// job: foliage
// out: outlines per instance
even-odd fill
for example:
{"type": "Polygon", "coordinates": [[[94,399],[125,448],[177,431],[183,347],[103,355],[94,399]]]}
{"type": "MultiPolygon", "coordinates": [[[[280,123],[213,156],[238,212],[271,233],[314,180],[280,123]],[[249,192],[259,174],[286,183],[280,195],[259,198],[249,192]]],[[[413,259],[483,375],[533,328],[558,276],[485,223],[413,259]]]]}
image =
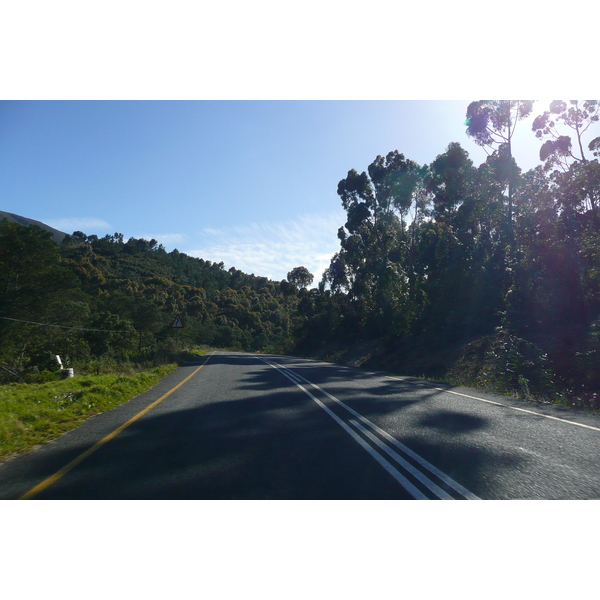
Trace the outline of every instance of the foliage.
{"type": "Polygon", "coordinates": [[[256,351],[265,346],[282,349],[289,341],[295,310],[304,287],[312,282],[312,275],[302,266],[292,271],[292,286],[285,294],[278,284],[265,278],[246,274],[236,269],[224,270],[223,264],[190,257],[175,250],[169,253],[154,241],[127,239],[118,233],[100,238],[76,231],[59,246],[52,241],[50,234],[36,227],[27,227],[6,221],[0,222],[0,316],[0,367],[0,382],[32,380],[39,379],[38,373],[56,367],[54,356],[59,354],[67,365],[75,367],[95,361],[162,361],[185,347],[201,344],[256,351]],[[176,332],[170,326],[178,312],[186,327],[176,332]]]}
{"type": "Polygon", "coordinates": [[[480,146],[488,152],[487,148],[494,150],[487,161],[491,168],[497,181],[507,188],[507,214],[506,219],[509,244],[512,250],[514,244],[513,235],[513,194],[520,171],[512,155],[512,141],[517,123],[532,112],[533,102],[529,100],[485,100],[473,102],[467,108],[466,122],[467,128],[466,133],[480,146]]]}
{"type": "Polygon", "coordinates": [[[505,144],[509,144],[513,136],[516,123],[529,115],[533,107],[533,102],[526,100],[486,100],[472,102],[468,107],[466,116],[467,134],[472,137],[477,144],[483,147],[492,147],[505,144]]]}
{"type": "MultiPolygon", "coordinates": [[[[566,171],[573,161],[587,161],[583,147],[583,137],[591,125],[599,121],[600,117],[600,103],[595,100],[588,100],[584,101],[572,100],[568,103],[562,100],[555,100],[550,103],[549,109],[539,116],[533,121],[532,128],[538,139],[546,139],[540,150],[540,160],[544,162],[547,170],[555,166],[566,171]],[[576,148],[574,148],[571,135],[564,135],[560,133],[561,127],[567,131],[570,130],[575,136],[576,148]]],[[[600,143],[600,138],[594,138],[587,147],[596,155],[597,148],[600,143]]]]}
{"type": "MultiPolygon", "coordinates": [[[[306,353],[310,339],[323,345],[335,341],[355,345],[369,339],[382,339],[392,353],[412,340],[433,352],[471,339],[494,340],[487,356],[494,366],[490,380],[496,388],[527,396],[583,387],[592,395],[600,385],[600,368],[593,360],[598,356],[597,327],[600,315],[600,171],[598,160],[573,160],[566,170],[550,172],[541,166],[523,174],[512,158],[511,143],[516,123],[533,110],[529,101],[480,101],[471,104],[467,110],[469,133],[480,145],[490,147],[488,159],[477,168],[459,144],[453,143],[429,165],[418,166],[396,152],[377,158],[363,174],[353,169],[337,187],[348,221],[339,231],[340,249],[333,257],[314,296],[300,303],[306,320],[302,328],[311,335],[299,336],[298,348],[306,353]]],[[[588,100],[582,104],[553,105],[554,113],[583,133],[582,118],[594,123],[597,105],[588,100]]]]}
{"type": "Polygon", "coordinates": [[[303,266],[299,266],[291,270],[287,275],[287,280],[294,288],[299,289],[308,287],[314,280],[314,276],[303,266]]]}

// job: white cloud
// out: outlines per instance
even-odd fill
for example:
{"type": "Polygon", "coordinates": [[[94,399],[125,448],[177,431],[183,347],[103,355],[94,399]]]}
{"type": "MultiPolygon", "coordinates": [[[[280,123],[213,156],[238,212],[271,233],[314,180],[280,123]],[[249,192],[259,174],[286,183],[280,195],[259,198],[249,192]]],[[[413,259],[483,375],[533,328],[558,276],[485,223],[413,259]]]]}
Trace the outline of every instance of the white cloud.
{"type": "Polygon", "coordinates": [[[75,218],[67,218],[51,220],[45,220],[46,224],[56,229],[70,234],[76,231],[81,231],[87,234],[94,234],[98,235],[99,231],[104,232],[111,229],[111,225],[104,220],[93,218],[75,218]]]}
{"type": "Polygon", "coordinates": [[[275,223],[251,223],[245,226],[239,226],[219,230],[205,229],[201,230],[201,243],[193,250],[185,250],[187,254],[215,262],[224,262],[226,268],[234,267],[248,273],[253,273],[258,276],[264,276],[277,281],[286,278],[288,272],[295,267],[303,265],[315,276],[314,285],[320,281],[323,271],[329,266],[330,258],[340,248],[336,230],[346,221],[342,210],[331,213],[323,214],[304,215],[294,220],[275,223]]]}
{"type": "Polygon", "coordinates": [[[169,234],[145,234],[138,236],[132,236],[145,239],[149,241],[154,238],[158,243],[166,246],[173,247],[183,244],[186,240],[186,236],[182,234],[174,233],[169,234]]]}

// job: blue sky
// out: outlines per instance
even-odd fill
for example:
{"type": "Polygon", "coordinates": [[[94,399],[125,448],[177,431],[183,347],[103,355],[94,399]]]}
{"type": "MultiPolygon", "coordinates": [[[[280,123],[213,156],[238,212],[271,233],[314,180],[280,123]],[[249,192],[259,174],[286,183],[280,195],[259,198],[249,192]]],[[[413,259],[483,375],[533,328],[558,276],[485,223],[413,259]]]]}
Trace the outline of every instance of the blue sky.
{"type": "MultiPolygon", "coordinates": [[[[280,280],[295,266],[304,265],[319,278],[338,246],[337,229],[346,221],[335,189],[351,168],[363,171],[376,156],[396,149],[420,164],[429,163],[453,141],[460,142],[478,165],[486,156],[465,134],[464,117],[469,100],[437,101],[322,101],[5,101],[0,103],[0,209],[36,219],[68,233],[78,230],[97,235],[119,232],[128,237],[156,238],[163,246],[260,275],[280,280]]],[[[521,122],[514,152],[523,169],[536,166],[539,145],[527,122],[521,122]]]]}

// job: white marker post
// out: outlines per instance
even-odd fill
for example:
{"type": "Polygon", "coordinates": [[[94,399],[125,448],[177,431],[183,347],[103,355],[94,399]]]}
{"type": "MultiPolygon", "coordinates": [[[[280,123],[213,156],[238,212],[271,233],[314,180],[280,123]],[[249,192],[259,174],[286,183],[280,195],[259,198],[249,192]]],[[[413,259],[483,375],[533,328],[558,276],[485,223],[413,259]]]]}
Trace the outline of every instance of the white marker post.
{"type": "Polygon", "coordinates": [[[66,378],[70,378],[74,377],[74,369],[72,368],[64,368],[63,365],[62,361],[59,355],[55,355],[55,359],[60,368],[60,371],[61,377],[66,378]]]}

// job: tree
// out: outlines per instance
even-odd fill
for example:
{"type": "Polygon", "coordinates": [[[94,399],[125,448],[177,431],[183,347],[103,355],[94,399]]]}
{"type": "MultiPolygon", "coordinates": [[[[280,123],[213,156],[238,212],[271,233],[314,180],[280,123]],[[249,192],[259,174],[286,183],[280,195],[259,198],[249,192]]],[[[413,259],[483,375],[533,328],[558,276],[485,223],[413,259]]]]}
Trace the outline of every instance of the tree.
{"type": "Polygon", "coordinates": [[[563,219],[574,221],[575,229],[570,233],[574,235],[577,229],[585,229],[588,223],[594,228],[596,232],[600,234],[600,164],[597,160],[587,161],[574,161],[566,172],[555,170],[550,177],[554,184],[557,201],[563,210],[563,219]]]}
{"type": "Polygon", "coordinates": [[[474,169],[472,161],[468,158],[468,153],[457,143],[451,143],[444,154],[438,155],[430,167],[427,178],[427,188],[433,197],[433,216],[439,221],[451,218],[457,210],[467,199],[470,193],[471,182],[474,169]]]}
{"type": "Polygon", "coordinates": [[[500,179],[506,183],[508,190],[508,209],[507,220],[510,239],[512,243],[513,190],[518,171],[512,155],[512,142],[517,122],[527,117],[532,111],[533,101],[525,100],[486,100],[473,102],[468,107],[466,116],[467,134],[489,154],[487,148],[493,149],[496,160],[493,162],[500,179]]]}
{"type": "Polygon", "coordinates": [[[35,225],[26,226],[3,219],[0,223],[0,316],[6,317],[0,321],[0,380],[4,371],[8,372],[12,378],[19,378],[49,347],[52,341],[55,355],[71,338],[57,328],[48,328],[27,323],[27,321],[57,325],[76,326],[81,325],[80,319],[85,318],[86,308],[83,304],[87,299],[78,288],[76,276],[62,263],[57,244],[53,241],[51,233],[35,225]]]}
{"type": "Polygon", "coordinates": [[[291,270],[287,275],[287,281],[297,289],[307,288],[314,280],[314,276],[303,266],[298,266],[291,270]]]}
{"type": "MultiPolygon", "coordinates": [[[[570,100],[568,105],[564,100],[553,100],[550,104],[549,109],[535,119],[532,125],[532,129],[538,139],[546,139],[540,150],[540,160],[545,163],[546,170],[556,166],[565,172],[574,161],[587,161],[583,147],[583,137],[592,125],[600,120],[600,103],[596,100],[570,100]],[[566,127],[574,132],[575,136],[576,148],[573,147],[571,135],[561,135],[560,126],[566,127]]],[[[595,157],[600,146],[600,137],[596,137],[589,143],[588,148],[593,151],[595,157]]]]}
{"type": "Polygon", "coordinates": [[[52,234],[35,225],[25,226],[3,219],[0,223],[0,314],[10,317],[18,317],[28,320],[40,320],[50,311],[59,306],[62,300],[69,297],[69,292],[77,286],[75,278],[62,264],[57,244],[52,240],[52,234]]]}
{"type": "MultiPolygon", "coordinates": [[[[472,102],[468,107],[466,116],[467,134],[474,139],[475,143],[485,148],[487,147],[493,149],[504,144],[510,147],[517,122],[525,118],[531,113],[533,106],[533,101],[527,100],[485,100],[472,102]]],[[[512,155],[509,149],[509,154],[512,155]]]]}
{"type": "MultiPolygon", "coordinates": [[[[535,119],[532,128],[538,139],[547,138],[540,149],[540,160],[545,162],[545,171],[555,168],[551,176],[558,192],[559,200],[567,211],[583,213],[591,216],[591,221],[596,231],[600,233],[600,182],[597,158],[589,161],[584,151],[584,134],[588,133],[591,126],[600,121],[600,102],[596,100],[570,100],[568,104],[562,100],[553,100],[550,105],[549,109],[535,119]],[[561,128],[573,131],[575,139],[574,145],[571,135],[561,135],[561,128]]],[[[596,137],[588,144],[588,148],[596,157],[600,156],[600,137],[596,137]]]]}
{"type": "MultiPolygon", "coordinates": [[[[413,225],[419,221],[417,213],[423,206],[419,203],[423,190],[423,168],[395,150],[384,157],[380,155],[369,165],[368,172],[359,173],[353,169],[349,171],[347,177],[338,183],[338,192],[347,215],[346,225],[337,232],[341,243],[341,249],[332,260],[329,268],[324,275],[324,283],[330,283],[333,289],[344,288],[348,290],[354,310],[360,315],[360,320],[374,335],[379,331],[391,332],[395,327],[392,322],[396,316],[403,320],[406,313],[401,307],[405,304],[408,294],[410,275],[409,261],[411,240],[407,225],[411,209],[414,210],[412,221],[413,225]]],[[[403,329],[405,325],[398,323],[398,328],[403,329]]]]}

